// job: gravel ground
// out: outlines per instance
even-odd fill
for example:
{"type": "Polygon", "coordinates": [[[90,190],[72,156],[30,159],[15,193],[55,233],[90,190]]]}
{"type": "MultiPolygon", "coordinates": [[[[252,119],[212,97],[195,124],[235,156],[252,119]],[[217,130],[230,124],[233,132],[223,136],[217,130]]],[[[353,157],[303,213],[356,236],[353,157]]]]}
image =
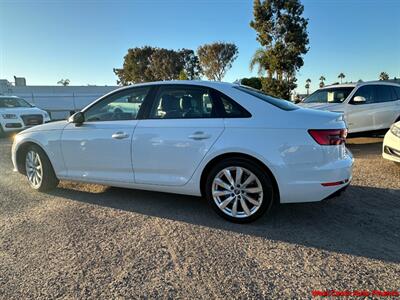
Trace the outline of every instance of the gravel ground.
{"type": "Polygon", "coordinates": [[[311,298],[311,291],[332,289],[341,290],[396,290],[400,288],[400,168],[380,157],[381,139],[353,139],[349,146],[356,158],[353,183],[342,197],[314,204],[289,204],[276,206],[271,214],[251,224],[241,225],[228,223],[214,214],[203,199],[192,197],[63,182],[57,190],[48,194],[37,193],[30,190],[23,176],[13,173],[10,158],[11,141],[3,139],[0,143],[0,283],[0,298],[7,299],[47,298],[205,298],[311,298]]]}

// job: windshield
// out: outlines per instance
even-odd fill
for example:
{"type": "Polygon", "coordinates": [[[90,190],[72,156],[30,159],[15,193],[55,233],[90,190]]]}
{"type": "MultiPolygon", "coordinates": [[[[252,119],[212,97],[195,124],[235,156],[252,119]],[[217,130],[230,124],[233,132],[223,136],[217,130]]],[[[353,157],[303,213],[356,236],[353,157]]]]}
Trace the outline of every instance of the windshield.
{"type": "Polygon", "coordinates": [[[354,88],[355,87],[338,87],[336,88],[330,88],[318,90],[313,93],[309,96],[304,99],[302,103],[342,103],[349,95],[354,88]]]}
{"type": "Polygon", "coordinates": [[[0,108],[11,108],[28,107],[33,107],[28,102],[20,98],[0,98],[0,108]]]}
{"type": "Polygon", "coordinates": [[[286,100],[275,98],[264,93],[258,90],[245,86],[235,86],[234,88],[238,89],[242,91],[266,102],[279,108],[283,110],[289,111],[298,109],[300,108],[296,105],[286,100]]]}

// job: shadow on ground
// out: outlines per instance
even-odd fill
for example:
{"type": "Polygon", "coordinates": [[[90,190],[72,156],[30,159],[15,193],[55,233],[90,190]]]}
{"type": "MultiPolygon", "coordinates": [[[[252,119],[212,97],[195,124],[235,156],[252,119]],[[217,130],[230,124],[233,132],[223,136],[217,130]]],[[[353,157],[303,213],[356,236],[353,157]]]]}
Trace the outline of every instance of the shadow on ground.
{"type": "Polygon", "coordinates": [[[351,186],[342,197],[335,198],[318,203],[277,205],[269,215],[263,217],[254,223],[242,225],[230,223],[218,217],[202,198],[118,188],[108,188],[99,193],[94,193],[77,189],[60,188],[50,194],[52,195],[105,207],[199,225],[237,233],[312,247],[347,254],[394,262],[400,262],[400,190],[395,190],[355,186],[351,186]]]}

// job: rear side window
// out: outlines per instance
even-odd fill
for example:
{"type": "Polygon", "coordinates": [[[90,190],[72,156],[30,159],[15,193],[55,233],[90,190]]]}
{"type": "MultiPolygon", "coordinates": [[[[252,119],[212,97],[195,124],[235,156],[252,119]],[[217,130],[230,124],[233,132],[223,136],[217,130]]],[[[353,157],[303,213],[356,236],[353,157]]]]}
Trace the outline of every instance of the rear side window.
{"type": "Polygon", "coordinates": [[[245,93],[255,97],[274,106],[286,111],[290,111],[299,109],[300,108],[296,105],[286,100],[275,98],[264,93],[260,91],[249,87],[241,86],[237,86],[233,87],[245,93]]]}
{"type": "Polygon", "coordinates": [[[392,86],[386,85],[378,85],[376,86],[377,98],[377,102],[387,102],[395,100],[398,97],[396,97],[392,88],[392,86]]]}
{"type": "Polygon", "coordinates": [[[251,117],[251,114],[246,110],[234,101],[225,95],[219,93],[219,97],[222,105],[222,116],[225,118],[246,118],[251,117]]]}

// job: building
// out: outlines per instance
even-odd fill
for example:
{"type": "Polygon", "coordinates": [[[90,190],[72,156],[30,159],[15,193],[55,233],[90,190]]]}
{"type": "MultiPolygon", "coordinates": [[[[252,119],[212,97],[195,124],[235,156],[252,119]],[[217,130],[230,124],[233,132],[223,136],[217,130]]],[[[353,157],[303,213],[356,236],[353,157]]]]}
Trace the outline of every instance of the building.
{"type": "Polygon", "coordinates": [[[34,105],[49,112],[52,119],[64,119],[69,116],[71,111],[76,111],[81,109],[101,96],[119,87],[117,86],[60,86],[33,86],[26,85],[26,81],[25,78],[14,77],[14,84],[5,79],[0,79],[0,95],[13,95],[24,99],[34,105]]]}

